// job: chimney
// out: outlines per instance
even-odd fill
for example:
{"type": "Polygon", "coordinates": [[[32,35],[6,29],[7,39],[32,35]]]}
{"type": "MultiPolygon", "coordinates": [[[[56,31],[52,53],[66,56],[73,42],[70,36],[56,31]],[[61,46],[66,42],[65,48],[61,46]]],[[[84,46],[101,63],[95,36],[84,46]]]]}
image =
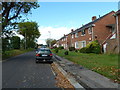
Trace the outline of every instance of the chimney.
{"type": "Polygon", "coordinates": [[[96,20],[97,18],[98,17],[94,16],[92,17],[92,21],[96,20]]]}
{"type": "Polygon", "coordinates": [[[71,29],[71,32],[73,32],[73,29],[71,29]]]}

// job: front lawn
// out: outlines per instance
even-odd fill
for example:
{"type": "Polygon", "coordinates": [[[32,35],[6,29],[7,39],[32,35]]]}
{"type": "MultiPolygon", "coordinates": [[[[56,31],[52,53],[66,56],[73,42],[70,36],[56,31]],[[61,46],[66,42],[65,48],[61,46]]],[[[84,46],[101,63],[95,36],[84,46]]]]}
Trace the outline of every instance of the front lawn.
{"type": "MultiPolygon", "coordinates": [[[[56,53],[57,55],[65,58],[69,60],[74,62],[75,63],[79,64],[89,69],[99,73],[115,81],[115,82],[119,82],[120,84],[120,74],[118,78],[118,70],[120,73],[120,68],[118,66],[118,55],[112,54],[92,54],[94,53],[88,54],[82,53],[71,51],[69,51],[69,55],[64,55],[65,50],[60,50],[58,51],[60,52],[56,53]]],[[[55,53],[54,50],[55,49],[51,50],[55,53]]]]}

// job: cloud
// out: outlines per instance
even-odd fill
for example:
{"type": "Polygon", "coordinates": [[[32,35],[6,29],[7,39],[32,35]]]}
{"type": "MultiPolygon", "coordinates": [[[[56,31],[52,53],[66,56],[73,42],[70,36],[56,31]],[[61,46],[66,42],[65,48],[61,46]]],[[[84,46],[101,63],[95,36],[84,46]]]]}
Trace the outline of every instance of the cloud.
{"type": "Polygon", "coordinates": [[[63,36],[65,35],[63,34],[67,34],[71,32],[72,26],[71,28],[63,27],[45,27],[41,26],[40,28],[39,26],[39,30],[41,34],[41,35],[38,39],[38,44],[46,44],[45,41],[47,38],[50,38],[58,40],[59,39],[63,36]]]}
{"type": "Polygon", "coordinates": [[[25,37],[23,35],[16,33],[18,32],[14,30],[12,31],[15,35],[16,36],[20,37],[20,39],[23,39],[25,37]]]}

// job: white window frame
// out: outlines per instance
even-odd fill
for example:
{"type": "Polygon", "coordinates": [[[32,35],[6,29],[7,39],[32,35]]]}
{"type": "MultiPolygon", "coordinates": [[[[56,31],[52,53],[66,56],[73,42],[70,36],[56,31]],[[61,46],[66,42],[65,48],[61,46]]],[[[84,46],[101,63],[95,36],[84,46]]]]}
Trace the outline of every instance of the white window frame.
{"type": "Polygon", "coordinates": [[[90,26],[88,29],[88,33],[91,34],[92,34],[92,28],[90,26]]]}
{"type": "Polygon", "coordinates": [[[64,40],[65,42],[65,37],[64,40]]]}
{"type": "Polygon", "coordinates": [[[82,49],[84,47],[86,47],[86,41],[84,40],[85,41],[81,41],[82,45],[82,49]],[[84,42],[85,45],[83,45],[84,42]]]}
{"type": "Polygon", "coordinates": [[[79,47],[79,43],[77,42],[75,42],[75,48],[78,49],[79,47]]]}
{"type": "Polygon", "coordinates": [[[75,33],[75,37],[78,38],[79,37],[78,33],[79,32],[75,33]]]}
{"type": "Polygon", "coordinates": [[[72,38],[74,38],[74,34],[72,34],[72,38]]]}
{"type": "Polygon", "coordinates": [[[65,44],[66,46],[67,49],[67,44],[65,44]]]}
{"type": "Polygon", "coordinates": [[[64,49],[66,48],[65,44],[63,44],[64,46],[63,45],[64,49]]]}
{"type": "Polygon", "coordinates": [[[85,36],[85,34],[83,35],[82,32],[84,30],[85,33],[85,30],[84,28],[83,30],[81,32],[81,36],[84,36],[85,36]]]}

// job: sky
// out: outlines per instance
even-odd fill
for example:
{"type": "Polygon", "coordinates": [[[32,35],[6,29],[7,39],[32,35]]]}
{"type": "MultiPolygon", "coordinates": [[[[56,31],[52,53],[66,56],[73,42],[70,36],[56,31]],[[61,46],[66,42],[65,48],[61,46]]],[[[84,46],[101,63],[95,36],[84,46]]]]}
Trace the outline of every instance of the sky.
{"type": "Polygon", "coordinates": [[[71,32],[71,29],[75,29],[74,30],[81,27],[81,26],[86,24],[92,21],[91,19],[93,15],[99,17],[99,15],[102,16],[112,11],[117,11],[118,9],[118,3],[116,2],[39,2],[40,6],[38,9],[32,9],[32,14],[28,15],[27,18],[29,18],[29,21],[33,21],[37,22],[39,26],[39,30],[41,34],[41,36],[37,39],[38,44],[46,44],[45,41],[48,38],[57,39],[57,40],[61,38],[64,34],[67,34],[71,32]]]}

